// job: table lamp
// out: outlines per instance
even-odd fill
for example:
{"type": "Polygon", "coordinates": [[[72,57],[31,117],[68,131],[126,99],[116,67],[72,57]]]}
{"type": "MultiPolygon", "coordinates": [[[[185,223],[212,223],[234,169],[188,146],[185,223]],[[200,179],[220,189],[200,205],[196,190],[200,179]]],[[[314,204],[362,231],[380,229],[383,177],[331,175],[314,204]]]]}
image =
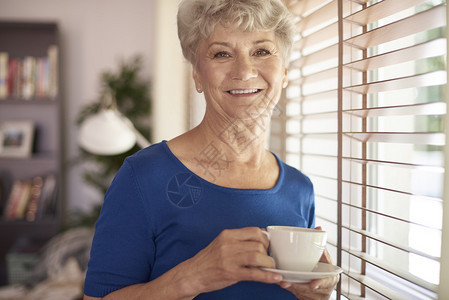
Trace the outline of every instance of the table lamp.
{"type": "Polygon", "coordinates": [[[102,101],[102,106],[99,112],[86,118],[80,126],[79,141],[80,146],[85,150],[93,154],[100,155],[115,155],[126,152],[130,149],[137,143],[142,148],[149,146],[150,142],[135,128],[131,121],[118,111],[115,99],[110,92],[102,101]]]}

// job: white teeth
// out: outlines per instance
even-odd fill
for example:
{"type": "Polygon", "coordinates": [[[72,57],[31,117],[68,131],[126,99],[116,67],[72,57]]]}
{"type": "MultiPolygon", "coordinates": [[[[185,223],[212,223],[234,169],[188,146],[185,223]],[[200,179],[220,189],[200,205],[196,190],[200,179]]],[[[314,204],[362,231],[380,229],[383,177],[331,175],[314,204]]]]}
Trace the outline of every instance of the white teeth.
{"type": "Polygon", "coordinates": [[[231,94],[246,94],[257,93],[258,91],[258,89],[250,89],[246,90],[232,90],[228,92],[231,94]]]}

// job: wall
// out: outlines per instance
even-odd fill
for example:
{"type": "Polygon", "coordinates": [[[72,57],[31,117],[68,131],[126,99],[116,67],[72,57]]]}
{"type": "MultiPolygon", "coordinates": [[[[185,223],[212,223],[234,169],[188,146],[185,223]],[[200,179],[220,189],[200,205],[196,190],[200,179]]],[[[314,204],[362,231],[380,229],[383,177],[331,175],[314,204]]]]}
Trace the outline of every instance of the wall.
{"type": "Polygon", "coordinates": [[[155,48],[154,73],[154,82],[153,96],[154,100],[153,111],[153,125],[154,123],[153,137],[154,141],[168,140],[186,131],[188,127],[188,101],[190,69],[190,64],[183,58],[182,53],[177,36],[176,15],[179,0],[156,0],[155,29],[155,48]]]}
{"type": "Polygon", "coordinates": [[[64,136],[66,152],[65,157],[67,205],[69,209],[88,209],[93,202],[102,201],[101,197],[82,182],[80,166],[74,166],[72,162],[76,159],[78,152],[77,139],[78,129],[75,125],[76,116],[84,105],[96,99],[99,88],[99,76],[102,71],[115,69],[121,59],[130,57],[138,53],[143,54],[144,58],[143,75],[150,79],[153,72],[154,52],[154,31],[155,1],[143,0],[75,0],[0,0],[0,18],[4,20],[49,21],[56,21],[59,25],[61,42],[64,113],[63,118],[65,122],[64,136]]]}

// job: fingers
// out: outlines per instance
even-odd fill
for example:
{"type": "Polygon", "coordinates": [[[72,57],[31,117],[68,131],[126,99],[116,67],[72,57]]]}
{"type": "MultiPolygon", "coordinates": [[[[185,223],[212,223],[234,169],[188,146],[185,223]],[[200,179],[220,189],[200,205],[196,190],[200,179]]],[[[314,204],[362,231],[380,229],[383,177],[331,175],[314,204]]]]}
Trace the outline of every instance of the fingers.
{"type": "Polygon", "coordinates": [[[260,228],[254,227],[249,227],[245,228],[232,230],[224,230],[218,238],[223,239],[223,247],[228,249],[224,250],[223,256],[233,260],[228,264],[233,264],[238,267],[234,275],[240,281],[244,280],[265,282],[268,283],[279,283],[282,279],[282,275],[262,270],[258,268],[274,268],[275,264],[273,259],[267,255],[267,249],[269,245],[268,237],[264,234],[260,228]]]}
{"type": "Polygon", "coordinates": [[[265,247],[259,242],[246,241],[228,247],[235,247],[235,249],[228,249],[229,253],[234,253],[233,255],[229,254],[229,257],[234,260],[236,264],[241,266],[248,267],[253,267],[274,268],[275,264],[273,259],[267,255],[265,247]]]}
{"type": "Polygon", "coordinates": [[[338,274],[337,276],[334,276],[321,279],[314,280],[311,282],[309,284],[311,290],[320,291],[329,291],[331,292],[335,287],[338,282],[339,278],[338,274]]]}
{"type": "Polygon", "coordinates": [[[287,289],[291,287],[292,285],[292,283],[287,281],[283,281],[278,284],[282,287],[282,288],[287,289]]]}
{"type": "Polygon", "coordinates": [[[246,227],[246,228],[226,230],[224,230],[220,233],[219,238],[222,238],[226,240],[229,239],[233,239],[237,241],[251,241],[260,242],[264,245],[265,249],[267,249],[269,245],[269,241],[267,236],[263,233],[261,228],[255,227],[246,227]]]}
{"type": "Polygon", "coordinates": [[[253,268],[249,267],[242,270],[240,275],[242,281],[255,281],[267,283],[280,283],[283,279],[282,275],[275,273],[267,271],[262,270],[258,268],[253,268]]]}
{"type": "Polygon", "coordinates": [[[272,259],[267,254],[269,243],[267,236],[263,233],[261,229],[256,227],[241,228],[243,229],[226,230],[222,231],[215,241],[219,246],[225,255],[235,255],[231,258],[249,258],[240,262],[246,265],[265,267],[272,267],[272,259]],[[239,257],[239,254],[244,254],[248,255],[252,253],[257,253],[262,255],[254,257],[248,256],[243,256],[239,257]],[[263,259],[262,261],[255,260],[256,258],[263,259]],[[262,265],[258,265],[259,261],[263,263],[262,265]]]}
{"type": "Polygon", "coordinates": [[[279,283],[282,279],[281,275],[259,269],[260,267],[269,268],[274,268],[274,261],[267,255],[268,241],[267,237],[263,234],[261,229],[256,227],[249,227],[240,229],[224,230],[205,248],[189,260],[189,267],[195,275],[196,279],[200,284],[198,290],[203,292],[210,289],[216,289],[225,287],[239,281],[259,281],[269,283],[279,283]]]}
{"type": "Polygon", "coordinates": [[[328,299],[337,285],[339,279],[339,275],[315,280],[309,283],[291,283],[281,282],[280,286],[285,288],[294,294],[297,298],[302,299],[328,299]]]}
{"type": "Polygon", "coordinates": [[[234,239],[241,240],[252,240],[257,241],[261,240],[264,234],[260,232],[263,230],[257,227],[244,227],[246,228],[234,229],[226,229],[221,232],[220,235],[228,236],[232,236],[234,239]]]}
{"type": "Polygon", "coordinates": [[[333,264],[332,261],[332,259],[327,249],[328,248],[325,248],[321,257],[319,261],[320,262],[326,263],[329,264],[333,264]]]}
{"type": "MultiPolygon", "coordinates": [[[[323,253],[319,261],[320,262],[331,264],[333,264],[332,261],[332,259],[329,253],[326,248],[325,248],[323,253]]],[[[323,230],[321,226],[316,226],[315,229],[318,230],[323,230]]]]}
{"type": "MultiPolygon", "coordinates": [[[[333,289],[326,289],[320,288],[313,290],[312,290],[308,284],[301,284],[295,283],[290,285],[291,286],[286,289],[295,295],[298,299],[329,299],[329,298],[332,293],[333,289]]],[[[281,286],[282,288],[282,283],[281,286]]]]}

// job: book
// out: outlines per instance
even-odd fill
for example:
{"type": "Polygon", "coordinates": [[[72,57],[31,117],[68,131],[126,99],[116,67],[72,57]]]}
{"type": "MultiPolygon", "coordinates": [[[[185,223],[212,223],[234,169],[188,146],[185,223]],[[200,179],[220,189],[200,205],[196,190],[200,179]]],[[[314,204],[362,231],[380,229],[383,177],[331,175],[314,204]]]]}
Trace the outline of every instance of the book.
{"type": "Polygon", "coordinates": [[[59,71],[58,73],[59,68],[58,59],[59,53],[58,46],[54,45],[50,45],[48,49],[48,73],[47,71],[48,77],[48,96],[52,98],[57,97],[58,93],[58,81],[59,71]]]}
{"type": "Polygon", "coordinates": [[[27,56],[23,58],[12,57],[6,52],[0,52],[0,100],[8,98],[31,100],[32,99],[53,99],[58,96],[59,62],[59,53],[58,46],[54,45],[50,45],[47,51],[47,56],[41,57],[27,56]]]}
{"type": "Polygon", "coordinates": [[[24,219],[25,214],[31,195],[31,182],[32,181],[29,180],[22,182],[21,192],[14,215],[14,219],[24,219]]]}
{"type": "Polygon", "coordinates": [[[27,221],[31,222],[36,220],[36,216],[39,203],[41,199],[43,183],[44,183],[42,176],[36,176],[32,179],[31,192],[30,199],[25,217],[27,221]]]}
{"type": "Polygon", "coordinates": [[[40,99],[45,98],[48,92],[48,83],[49,79],[48,72],[48,58],[46,57],[41,57],[36,59],[36,88],[35,92],[36,92],[35,98],[40,99]]]}
{"type": "Polygon", "coordinates": [[[13,81],[13,93],[12,95],[17,98],[21,98],[22,96],[23,82],[23,60],[19,59],[16,59],[15,65],[15,69],[13,81]]]}
{"type": "Polygon", "coordinates": [[[15,220],[18,204],[21,198],[23,186],[22,187],[22,182],[18,180],[15,180],[13,184],[10,194],[8,198],[4,212],[4,214],[3,218],[6,220],[10,221],[15,220]]]}
{"type": "Polygon", "coordinates": [[[3,214],[3,219],[7,221],[22,220],[24,219],[31,222],[47,217],[53,217],[56,212],[56,194],[57,184],[56,177],[53,173],[45,176],[35,176],[30,180],[15,180],[12,185],[11,189],[3,214]]]}
{"type": "Polygon", "coordinates": [[[50,174],[45,177],[43,184],[40,198],[36,213],[36,219],[41,219],[47,216],[54,216],[55,211],[56,193],[56,177],[54,174],[50,174]]]}
{"type": "Polygon", "coordinates": [[[15,96],[14,94],[15,88],[15,83],[17,68],[17,60],[15,59],[10,59],[8,63],[7,85],[8,92],[7,90],[8,97],[15,96]]]}
{"type": "Polygon", "coordinates": [[[28,56],[23,59],[22,80],[22,87],[21,94],[23,99],[29,100],[35,97],[35,92],[36,70],[36,58],[31,56],[28,56]]]}

